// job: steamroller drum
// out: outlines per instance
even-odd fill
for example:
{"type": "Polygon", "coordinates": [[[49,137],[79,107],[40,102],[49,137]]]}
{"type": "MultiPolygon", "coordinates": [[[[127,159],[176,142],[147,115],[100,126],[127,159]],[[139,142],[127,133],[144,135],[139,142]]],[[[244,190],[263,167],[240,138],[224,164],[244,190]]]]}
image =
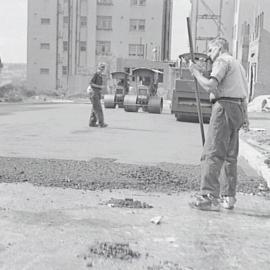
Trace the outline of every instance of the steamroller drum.
{"type": "MultiPolygon", "coordinates": [[[[192,113],[182,112],[178,112],[176,113],[175,114],[176,120],[178,121],[185,122],[189,122],[198,123],[199,121],[197,112],[192,113]]],[[[203,122],[205,123],[209,123],[210,118],[206,116],[203,116],[203,122]]]]}
{"type": "Polygon", "coordinates": [[[124,110],[127,112],[138,112],[139,106],[137,104],[137,95],[126,95],[124,99],[124,110]]]}
{"type": "Polygon", "coordinates": [[[191,114],[192,113],[177,112],[176,114],[175,112],[175,116],[177,121],[188,122],[196,122],[198,118],[198,116],[197,115],[193,113],[191,114]]]}
{"type": "Polygon", "coordinates": [[[156,96],[150,96],[148,103],[148,112],[151,113],[161,114],[163,109],[163,98],[156,96]]]}
{"type": "Polygon", "coordinates": [[[104,95],[104,107],[107,108],[116,108],[115,97],[115,95],[104,95]]]}

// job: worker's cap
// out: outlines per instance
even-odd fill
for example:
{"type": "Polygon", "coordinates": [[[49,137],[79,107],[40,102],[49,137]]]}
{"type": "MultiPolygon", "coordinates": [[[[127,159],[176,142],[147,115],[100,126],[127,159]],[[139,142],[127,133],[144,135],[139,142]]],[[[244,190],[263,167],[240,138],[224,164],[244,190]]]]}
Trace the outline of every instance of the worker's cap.
{"type": "Polygon", "coordinates": [[[99,71],[100,70],[104,70],[106,66],[104,63],[99,63],[98,66],[99,71]]]}

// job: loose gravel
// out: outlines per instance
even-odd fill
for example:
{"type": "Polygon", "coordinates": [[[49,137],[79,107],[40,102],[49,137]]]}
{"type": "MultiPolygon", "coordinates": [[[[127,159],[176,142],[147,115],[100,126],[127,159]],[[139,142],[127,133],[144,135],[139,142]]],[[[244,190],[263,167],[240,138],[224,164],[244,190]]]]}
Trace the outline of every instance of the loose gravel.
{"type": "Polygon", "coordinates": [[[154,207],[144,202],[142,202],[138,200],[134,200],[131,198],[119,199],[111,198],[110,200],[106,202],[106,206],[107,205],[111,207],[126,208],[144,208],[142,209],[148,208],[152,208],[154,207]]]}
{"type": "Polygon", "coordinates": [[[163,261],[165,262],[161,262],[157,265],[149,266],[148,265],[147,270],[193,270],[193,268],[187,267],[183,267],[181,266],[177,263],[176,263],[169,261],[163,261]]]}
{"type": "MultiPolygon", "coordinates": [[[[200,184],[200,166],[196,165],[187,165],[171,163],[160,163],[155,166],[147,166],[119,163],[112,159],[95,158],[88,161],[84,161],[45,159],[17,158],[9,157],[0,157],[0,182],[11,183],[28,182],[40,186],[68,188],[89,190],[120,189],[130,189],[141,190],[147,192],[153,192],[176,193],[186,191],[198,191],[200,184]]],[[[238,191],[250,194],[256,194],[260,193],[259,186],[266,183],[261,177],[249,177],[239,168],[239,176],[238,191]]]]}
{"type": "Polygon", "coordinates": [[[118,259],[122,260],[129,261],[133,259],[138,259],[141,255],[138,251],[134,251],[130,248],[128,243],[119,243],[101,242],[97,242],[96,244],[90,247],[87,256],[86,254],[86,258],[91,256],[94,255],[100,256],[104,258],[114,259],[118,259]]]}

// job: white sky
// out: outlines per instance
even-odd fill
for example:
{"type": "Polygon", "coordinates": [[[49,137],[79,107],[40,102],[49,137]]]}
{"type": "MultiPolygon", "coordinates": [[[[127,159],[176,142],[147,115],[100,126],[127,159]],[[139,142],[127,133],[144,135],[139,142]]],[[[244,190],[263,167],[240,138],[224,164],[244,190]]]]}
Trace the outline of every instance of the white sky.
{"type": "Polygon", "coordinates": [[[3,62],[26,62],[27,32],[27,0],[0,0],[0,55],[3,62]]]}
{"type": "Polygon", "coordinates": [[[186,19],[190,14],[190,10],[191,6],[190,4],[190,0],[173,0],[173,8],[172,29],[172,43],[171,54],[171,58],[175,60],[180,54],[189,52],[188,37],[186,19]]]}
{"type": "MultiPolygon", "coordinates": [[[[3,62],[22,63],[26,63],[27,55],[27,0],[0,0],[0,56],[3,62]]],[[[190,0],[173,0],[174,1],[172,35],[172,59],[176,59],[179,54],[188,51],[188,45],[186,27],[186,18],[189,14],[190,0]]]]}

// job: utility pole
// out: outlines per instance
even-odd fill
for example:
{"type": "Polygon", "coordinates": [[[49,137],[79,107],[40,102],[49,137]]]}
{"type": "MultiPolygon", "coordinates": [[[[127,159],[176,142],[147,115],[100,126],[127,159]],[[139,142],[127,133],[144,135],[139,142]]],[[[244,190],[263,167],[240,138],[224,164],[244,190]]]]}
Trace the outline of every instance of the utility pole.
{"type": "Polygon", "coordinates": [[[192,17],[195,19],[194,25],[195,23],[195,27],[194,34],[195,32],[194,45],[196,51],[198,51],[199,46],[197,45],[201,42],[205,42],[204,47],[205,51],[207,50],[208,42],[216,37],[224,34],[224,28],[222,22],[222,20],[223,0],[215,0],[216,5],[218,5],[218,8],[214,10],[214,9],[210,7],[207,3],[207,0],[193,0],[192,4],[196,7],[192,9],[195,11],[195,16],[192,17]],[[216,26],[216,34],[208,35],[200,35],[199,30],[201,21],[207,22],[208,21],[213,21],[216,26]]]}

